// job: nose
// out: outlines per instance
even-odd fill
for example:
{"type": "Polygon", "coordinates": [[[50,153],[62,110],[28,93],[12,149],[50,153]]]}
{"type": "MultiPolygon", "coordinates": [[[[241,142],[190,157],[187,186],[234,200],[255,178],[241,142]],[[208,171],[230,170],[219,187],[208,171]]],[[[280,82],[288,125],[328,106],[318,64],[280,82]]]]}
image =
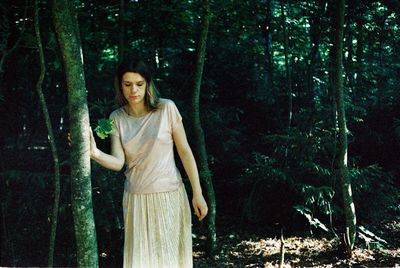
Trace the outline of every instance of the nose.
{"type": "Polygon", "coordinates": [[[131,92],[135,93],[136,92],[140,89],[135,85],[132,85],[130,91],[131,89],[131,92]]]}

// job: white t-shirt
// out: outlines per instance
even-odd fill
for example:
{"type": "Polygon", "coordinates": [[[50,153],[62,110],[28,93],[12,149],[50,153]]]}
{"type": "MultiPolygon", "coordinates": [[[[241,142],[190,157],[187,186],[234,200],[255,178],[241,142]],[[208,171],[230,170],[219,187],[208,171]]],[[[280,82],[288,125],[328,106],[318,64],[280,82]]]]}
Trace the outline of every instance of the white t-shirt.
{"type": "Polygon", "coordinates": [[[114,120],[115,131],[112,135],[118,136],[124,149],[126,165],[127,167],[125,173],[126,177],[125,186],[125,191],[133,193],[151,193],[171,191],[177,190],[182,183],[181,175],[175,163],[173,146],[174,146],[172,135],[173,130],[182,119],[182,118],[174,102],[168,99],[160,99],[160,105],[158,109],[147,114],[141,117],[135,117],[127,114],[122,107],[112,112],[109,118],[114,120]]]}

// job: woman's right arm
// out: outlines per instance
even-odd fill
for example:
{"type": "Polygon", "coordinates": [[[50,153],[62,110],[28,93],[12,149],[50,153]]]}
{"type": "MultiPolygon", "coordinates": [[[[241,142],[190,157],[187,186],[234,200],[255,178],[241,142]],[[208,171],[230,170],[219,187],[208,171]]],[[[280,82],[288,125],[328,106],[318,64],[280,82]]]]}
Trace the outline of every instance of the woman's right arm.
{"type": "Polygon", "coordinates": [[[95,161],[104,167],[108,169],[116,171],[120,171],[123,167],[125,162],[125,156],[120,139],[119,137],[114,135],[110,135],[111,139],[111,155],[105,153],[98,149],[94,138],[92,130],[90,128],[90,151],[91,149],[90,157],[95,161]]]}

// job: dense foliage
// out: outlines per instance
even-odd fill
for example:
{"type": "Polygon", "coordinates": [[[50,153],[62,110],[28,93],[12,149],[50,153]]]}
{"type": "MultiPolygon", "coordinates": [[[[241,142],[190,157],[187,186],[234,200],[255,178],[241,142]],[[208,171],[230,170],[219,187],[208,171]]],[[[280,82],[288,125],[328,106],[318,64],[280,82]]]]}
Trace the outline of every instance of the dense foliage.
{"type": "MultiPolygon", "coordinates": [[[[218,231],[252,228],[267,235],[276,235],[282,227],[289,232],[321,232],[332,236],[343,223],[339,184],[334,175],[337,138],[333,90],[331,86],[329,49],[331,45],[331,0],[299,1],[257,0],[212,0],[211,5],[211,18],[201,97],[202,118],[218,205],[217,216],[218,231]],[[287,49],[290,79],[285,64],[284,24],[288,35],[287,49]],[[289,93],[293,102],[292,109],[289,103],[289,93]],[[293,116],[289,128],[289,112],[293,116]]],[[[396,0],[362,1],[347,1],[344,36],[344,84],[349,142],[348,157],[358,223],[367,226],[382,219],[400,214],[399,200],[400,176],[400,5],[396,0]]],[[[0,130],[1,236],[1,265],[45,265],[52,200],[52,160],[47,138],[47,132],[34,87],[39,75],[39,61],[30,1],[15,0],[10,3],[0,3],[1,28],[0,99],[1,126],[0,130]]],[[[200,25],[198,1],[126,1],[122,29],[118,1],[77,1],[77,7],[92,128],[96,127],[98,119],[107,117],[114,108],[114,70],[118,61],[119,33],[123,29],[125,50],[138,53],[149,62],[155,73],[157,86],[163,97],[174,99],[182,114],[189,138],[193,135],[190,127],[191,99],[196,44],[200,25]]],[[[39,1],[40,21],[47,71],[43,85],[62,163],[62,188],[55,265],[76,265],[70,201],[67,93],[60,52],[55,35],[48,1],[39,1]]],[[[123,239],[121,203],[124,176],[93,165],[93,180],[94,207],[101,264],[120,264],[123,239]]],[[[108,140],[97,140],[100,147],[108,151],[108,140]]],[[[204,232],[204,226],[195,224],[194,232],[204,232]]]]}

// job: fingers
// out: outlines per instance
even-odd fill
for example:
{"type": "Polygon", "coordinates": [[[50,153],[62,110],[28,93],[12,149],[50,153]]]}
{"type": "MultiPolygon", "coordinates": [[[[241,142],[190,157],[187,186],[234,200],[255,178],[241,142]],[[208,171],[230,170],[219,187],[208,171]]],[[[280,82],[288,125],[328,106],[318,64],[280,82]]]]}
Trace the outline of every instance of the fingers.
{"type": "Polygon", "coordinates": [[[95,142],[94,136],[93,133],[91,126],[89,129],[90,137],[91,141],[94,142],[95,142]]]}
{"type": "Polygon", "coordinates": [[[198,207],[196,207],[198,206],[194,207],[194,213],[199,219],[201,217],[201,213],[198,207]]]}
{"type": "Polygon", "coordinates": [[[198,217],[199,221],[203,220],[206,216],[208,212],[208,208],[206,203],[203,197],[199,199],[198,198],[194,198],[193,201],[194,214],[198,217]]]}
{"type": "Polygon", "coordinates": [[[206,207],[201,207],[200,210],[200,216],[197,217],[199,217],[199,221],[202,221],[206,216],[208,212],[208,208],[205,206],[206,207]]]}
{"type": "MultiPolygon", "coordinates": [[[[95,140],[92,129],[90,126],[89,130],[90,140],[92,144],[95,144],[95,140]]],[[[67,137],[68,141],[68,145],[71,146],[72,142],[71,134],[69,131],[67,137]]]]}

